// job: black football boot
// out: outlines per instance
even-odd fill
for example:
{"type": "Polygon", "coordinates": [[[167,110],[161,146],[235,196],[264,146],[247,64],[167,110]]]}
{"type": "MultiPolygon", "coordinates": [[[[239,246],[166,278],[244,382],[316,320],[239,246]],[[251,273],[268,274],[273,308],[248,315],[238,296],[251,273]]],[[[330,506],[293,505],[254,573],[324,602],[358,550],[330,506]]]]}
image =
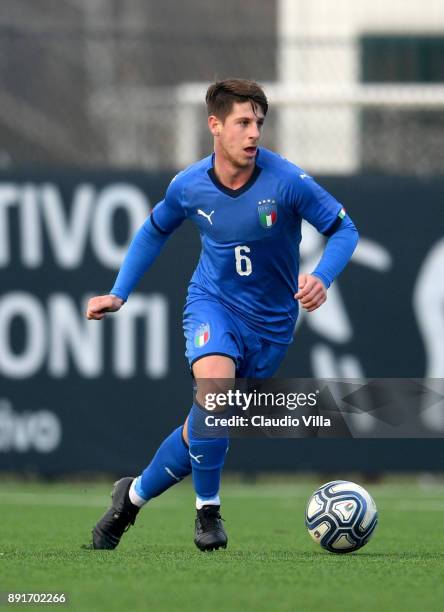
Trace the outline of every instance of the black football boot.
{"type": "Polygon", "coordinates": [[[223,520],[219,512],[220,506],[216,505],[207,505],[198,510],[195,522],[195,534],[194,541],[197,547],[202,551],[210,551],[219,549],[221,547],[226,549],[228,538],[222,523],[223,520]]]}
{"type": "Polygon", "coordinates": [[[132,482],[135,479],[131,477],[124,477],[114,483],[113,489],[111,495],[112,502],[111,506],[97,523],[92,532],[93,538],[92,547],[95,549],[106,549],[111,550],[117,547],[123,534],[130,526],[134,524],[137,514],[140,508],[136,506],[130,501],[128,493],[132,482]]]}

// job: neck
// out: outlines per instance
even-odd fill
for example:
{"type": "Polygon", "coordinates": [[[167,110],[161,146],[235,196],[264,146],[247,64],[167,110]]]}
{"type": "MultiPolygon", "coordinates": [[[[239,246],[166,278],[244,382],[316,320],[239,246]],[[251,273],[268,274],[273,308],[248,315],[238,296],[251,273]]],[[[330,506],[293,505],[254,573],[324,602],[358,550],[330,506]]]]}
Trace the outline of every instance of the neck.
{"type": "Polygon", "coordinates": [[[217,150],[215,153],[214,166],[215,173],[219,181],[226,187],[233,189],[238,189],[245,185],[251,177],[255,168],[255,162],[254,162],[246,167],[238,167],[234,165],[222,155],[217,153],[217,150]]]}

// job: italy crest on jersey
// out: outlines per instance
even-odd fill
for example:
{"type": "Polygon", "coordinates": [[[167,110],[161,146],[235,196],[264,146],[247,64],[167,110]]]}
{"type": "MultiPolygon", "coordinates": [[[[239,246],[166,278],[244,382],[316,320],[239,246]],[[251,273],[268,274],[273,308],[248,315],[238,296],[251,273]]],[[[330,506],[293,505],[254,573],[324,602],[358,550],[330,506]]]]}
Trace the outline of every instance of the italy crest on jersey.
{"type": "Polygon", "coordinates": [[[195,333],[194,341],[195,347],[201,347],[205,345],[209,341],[210,335],[210,327],[208,323],[199,326],[195,333]]]}
{"type": "Polygon", "coordinates": [[[258,210],[259,218],[261,225],[265,228],[269,228],[273,226],[277,221],[277,206],[275,200],[267,199],[258,202],[258,210]]]}

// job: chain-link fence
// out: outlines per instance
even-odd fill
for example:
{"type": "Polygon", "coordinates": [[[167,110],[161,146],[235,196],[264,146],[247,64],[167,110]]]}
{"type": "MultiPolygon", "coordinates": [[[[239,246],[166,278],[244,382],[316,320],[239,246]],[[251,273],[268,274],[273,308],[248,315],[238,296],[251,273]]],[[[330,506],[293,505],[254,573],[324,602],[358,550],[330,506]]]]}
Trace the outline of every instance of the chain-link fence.
{"type": "Polygon", "coordinates": [[[149,0],[40,0],[3,0],[0,10],[0,168],[34,164],[91,167],[177,168],[211,152],[203,99],[208,82],[229,76],[253,78],[264,84],[272,105],[265,129],[264,144],[279,151],[309,171],[340,174],[367,171],[400,174],[441,174],[444,170],[444,29],[444,4],[436,0],[373,1],[275,0],[226,0],[222,3],[191,0],[185,3],[149,0]]]}

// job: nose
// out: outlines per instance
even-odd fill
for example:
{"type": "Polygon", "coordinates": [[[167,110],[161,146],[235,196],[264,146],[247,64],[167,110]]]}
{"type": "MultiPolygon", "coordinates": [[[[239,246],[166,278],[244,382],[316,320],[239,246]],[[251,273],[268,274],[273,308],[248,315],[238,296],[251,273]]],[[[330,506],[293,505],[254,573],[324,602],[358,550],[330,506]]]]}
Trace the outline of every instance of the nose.
{"type": "Polygon", "coordinates": [[[256,140],[259,139],[260,135],[260,129],[257,123],[254,122],[250,125],[252,125],[250,133],[250,138],[252,138],[256,140]]]}

